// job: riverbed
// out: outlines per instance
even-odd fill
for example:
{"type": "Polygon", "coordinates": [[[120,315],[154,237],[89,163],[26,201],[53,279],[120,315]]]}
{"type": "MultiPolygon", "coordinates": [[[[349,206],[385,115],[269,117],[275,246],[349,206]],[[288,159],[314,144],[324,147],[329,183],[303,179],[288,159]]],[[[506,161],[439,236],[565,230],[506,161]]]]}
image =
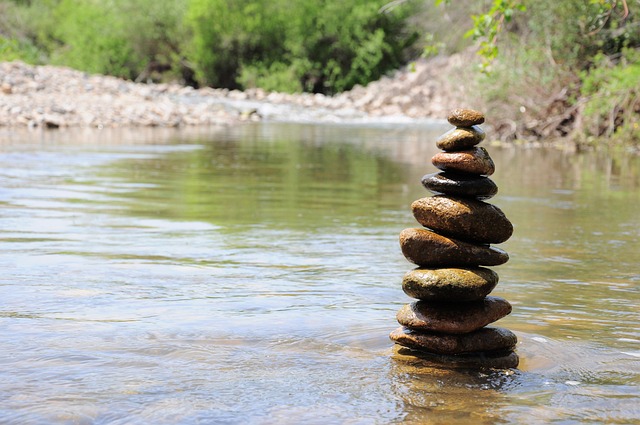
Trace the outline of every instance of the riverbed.
{"type": "Polygon", "coordinates": [[[517,333],[520,367],[510,370],[452,370],[433,368],[399,357],[387,335],[397,327],[395,312],[410,300],[401,290],[402,275],[414,267],[403,258],[397,242],[400,230],[417,226],[408,207],[413,200],[430,195],[420,184],[421,175],[436,171],[429,160],[436,151],[434,141],[448,126],[436,122],[416,124],[314,125],[263,122],[186,130],[163,129],[3,133],[0,148],[0,300],[0,422],[10,424],[357,424],[634,423],[640,421],[640,317],[638,313],[640,276],[640,157],[486,145],[495,162],[499,193],[489,201],[500,207],[514,224],[514,236],[500,247],[510,253],[511,261],[494,269],[501,279],[493,293],[512,302],[513,313],[496,323],[517,333]]]}

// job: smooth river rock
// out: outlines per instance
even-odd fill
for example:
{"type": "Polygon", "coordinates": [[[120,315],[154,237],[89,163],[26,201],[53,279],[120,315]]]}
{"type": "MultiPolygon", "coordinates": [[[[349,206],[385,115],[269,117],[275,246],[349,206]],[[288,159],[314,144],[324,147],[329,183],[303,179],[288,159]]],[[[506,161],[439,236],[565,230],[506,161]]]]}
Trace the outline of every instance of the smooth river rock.
{"type": "Polygon", "coordinates": [[[450,172],[440,172],[423,176],[421,182],[426,189],[436,194],[442,194],[464,196],[484,200],[491,198],[498,192],[498,187],[492,180],[486,177],[450,172]]]}
{"type": "Polygon", "coordinates": [[[490,296],[478,301],[455,303],[446,303],[430,301],[417,301],[403,306],[398,312],[396,316],[398,323],[410,329],[451,334],[465,334],[475,331],[506,316],[511,313],[512,308],[509,302],[502,298],[490,296]]]}
{"type": "Polygon", "coordinates": [[[506,263],[509,258],[508,254],[501,249],[484,245],[477,245],[446,237],[426,229],[414,228],[406,228],[400,234],[400,243],[403,254],[408,260],[420,266],[445,268],[447,267],[494,266],[506,263]]]}
{"type": "Polygon", "coordinates": [[[447,118],[448,122],[453,125],[459,127],[469,127],[480,124],[484,123],[485,119],[484,114],[478,111],[470,109],[457,108],[450,112],[447,118]]]}
{"type": "Polygon", "coordinates": [[[479,352],[503,352],[512,351],[515,347],[517,343],[517,336],[512,332],[504,328],[492,327],[485,327],[471,333],[455,335],[433,333],[413,330],[403,327],[399,327],[390,334],[390,339],[402,346],[432,353],[441,354],[457,354],[479,352]]]}
{"type": "Polygon", "coordinates": [[[411,206],[414,216],[420,224],[441,234],[467,241],[483,243],[501,243],[510,238],[513,232],[513,226],[502,211],[498,207],[482,201],[466,198],[443,195],[438,195],[419,199],[413,202],[411,206]]]}
{"type": "Polygon", "coordinates": [[[422,300],[433,301],[473,301],[482,299],[494,289],[499,280],[498,274],[490,269],[482,267],[476,268],[418,268],[405,273],[402,283],[402,289],[408,296],[422,300]]]}
{"type": "Polygon", "coordinates": [[[478,175],[484,175],[488,176],[493,174],[495,170],[495,165],[486,149],[482,147],[476,147],[469,150],[450,152],[442,152],[438,153],[432,157],[432,164],[439,169],[445,171],[454,171],[478,175]]]}
{"type": "Polygon", "coordinates": [[[483,141],[485,137],[485,133],[479,126],[472,126],[474,127],[464,128],[460,127],[451,130],[443,134],[436,142],[436,146],[440,149],[447,151],[457,151],[469,149],[483,141]]]}
{"type": "Polygon", "coordinates": [[[431,375],[437,370],[463,369],[507,369],[516,368],[519,363],[519,357],[514,351],[509,352],[471,353],[452,355],[448,355],[431,353],[396,345],[394,349],[393,359],[400,362],[407,368],[413,368],[412,373],[416,374],[420,373],[427,373],[431,375]]]}

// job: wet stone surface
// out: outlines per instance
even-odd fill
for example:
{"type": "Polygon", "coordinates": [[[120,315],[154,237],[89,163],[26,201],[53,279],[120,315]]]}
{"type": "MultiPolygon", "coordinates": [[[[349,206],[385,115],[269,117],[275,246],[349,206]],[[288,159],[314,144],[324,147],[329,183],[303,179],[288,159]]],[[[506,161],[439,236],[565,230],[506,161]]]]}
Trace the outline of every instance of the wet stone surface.
{"type": "Polygon", "coordinates": [[[483,352],[453,355],[437,354],[409,348],[397,345],[394,354],[394,359],[403,363],[415,367],[417,371],[425,368],[448,369],[507,369],[519,367],[519,356],[514,352],[483,352]]]}
{"type": "Polygon", "coordinates": [[[413,202],[411,206],[414,216],[419,223],[443,235],[454,237],[461,240],[482,243],[500,243],[506,241],[513,234],[513,226],[500,209],[494,205],[478,200],[441,195],[418,199],[413,202]]]}
{"type": "Polygon", "coordinates": [[[484,123],[485,119],[484,114],[478,111],[471,109],[457,108],[450,112],[447,118],[448,122],[453,125],[459,127],[469,127],[480,124],[484,123]]]}
{"type": "Polygon", "coordinates": [[[494,163],[486,149],[482,147],[476,147],[469,150],[450,152],[442,152],[437,154],[432,157],[432,164],[439,169],[445,171],[453,171],[461,173],[467,173],[477,175],[484,175],[488,176],[493,174],[495,170],[494,163]]]}
{"type": "Polygon", "coordinates": [[[497,185],[488,177],[477,176],[452,172],[440,172],[426,175],[420,180],[424,187],[433,193],[471,197],[482,200],[488,199],[494,196],[498,191],[497,185]]]}
{"type": "Polygon", "coordinates": [[[423,300],[440,301],[469,301],[480,300],[489,294],[497,285],[499,278],[497,273],[487,268],[480,267],[476,268],[417,268],[406,273],[403,279],[402,286],[404,292],[410,297],[423,300]]]}
{"type": "Polygon", "coordinates": [[[447,151],[459,151],[469,149],[483,141],[486,135],[483,129],[477,126],[466,128],[459,128],[453,129],[443,134],[436,142],[436,146],[440,149],[447,151]]]}
{"type": "Polygon", "coordinates": [[[420,330],[453,334],[463,334],[475,331],[508,315],[512,309],[511,305],[503,298],[490,296],[478,301],[457,303],[453,302],[447,303],[428,301],[416,301],[401,308],[397,314],[398,323],[413,330],[420,330]]]}
{"type": "Polygon", "coordinates": [[[477,245],[439,235],[427,229],[409,228],[403,230],[400,235],[400,243],[403,254],[410,261],[420,266],[429,267],[449,267],[486,266],[494,266],[506,263],[510,257],[506,252],[498,248],[482,245],[477,245]]]}
{"type": "Polygon", "coordinates": [[[504,328],[492,327],[485,327],[471,333],[455,335],[411,330],[405,327],[399,327],[390,334],[390,338],[398,344],[406,347],[437,354],[457,354],[479,352],[506,352],[514,349],[518,339],[514,333],[504,328]]]}

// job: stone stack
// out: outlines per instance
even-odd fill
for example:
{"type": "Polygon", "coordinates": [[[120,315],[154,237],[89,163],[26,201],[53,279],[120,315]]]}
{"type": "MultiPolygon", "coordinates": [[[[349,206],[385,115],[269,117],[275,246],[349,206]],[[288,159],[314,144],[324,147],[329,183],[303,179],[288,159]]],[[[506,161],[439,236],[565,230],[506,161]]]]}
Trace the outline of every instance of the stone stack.
{"type": "Polygon", "coordinates": [[[468,109],[456,109],[450,113],[448,120],[455,128],[441,136],[435,144],[444,151],[432,156],[432,164],[442,171],[422,177],[422,184],[435,195],[414,201],[411,207],[415,218],[425,228],[411,228],[403,230],[400,235],[401,249],[406,258],[420,267],[405,274],[402,285],[404,293],[418,300],[401,308],[396,317],[402,326],[391,333],[390,338],[402,347],[403,353],[450,365],[509,368],[518,366],[518,357],[513,351],[518,339],[508,329],[486,326],[509,314],[512,308],[505,299],[489,295],[498,283],[498,274],[485,266],[497,266],[509,260],[507,252],[489,245],[506,241],[514,231],[512,225],[500,209],[484,201],[497,194],[497,186],[489,177],[495,170],[494,163],[485,148],[476,146],[485,139],[485,132],[478,126],[485,121],[482,113],[468,109]]]}

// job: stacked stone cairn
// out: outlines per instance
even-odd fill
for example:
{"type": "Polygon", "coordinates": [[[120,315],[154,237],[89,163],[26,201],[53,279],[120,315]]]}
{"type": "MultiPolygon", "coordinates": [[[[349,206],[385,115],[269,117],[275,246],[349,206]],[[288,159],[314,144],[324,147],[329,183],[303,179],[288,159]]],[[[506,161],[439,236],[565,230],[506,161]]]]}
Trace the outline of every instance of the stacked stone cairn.
{"type": "Polygon", "coordinates": [[[485,133],[479,126],[485,119],[482,113],[469,109],[456,109],[449,114],[448,122],[457,127],[442,135],[436,142],[437,148],[444,150],[432,157],[432,162],[441,172],[425,175],[421,183],[435,195],[414,201],[411,206],[415,218],[424,227],[404,229],[400,235],[400,244],[404,256],[419,267],[406,273],[401,284],[405,293],[418,300],[401,308],[396,317],[401,326],[389,336],[399,347],[401,354],[429,360],[437,364],[464,367],[512,368],[518,366],[518,357],[514,351],[517,339],[511,331],[503,328],[486,326],[509,314],[512,308],[507,300],[494,296],[488,296],[498,283],[498,274],[485,266],[498,266],[509,260],[507,252],[489,245],[504,242],[512,235],[513,226],[500,209],[484,201],[497,194],[497,185],[489,177],[496,168],[485,148],[476,146],[485,139],[485,133]]]}

